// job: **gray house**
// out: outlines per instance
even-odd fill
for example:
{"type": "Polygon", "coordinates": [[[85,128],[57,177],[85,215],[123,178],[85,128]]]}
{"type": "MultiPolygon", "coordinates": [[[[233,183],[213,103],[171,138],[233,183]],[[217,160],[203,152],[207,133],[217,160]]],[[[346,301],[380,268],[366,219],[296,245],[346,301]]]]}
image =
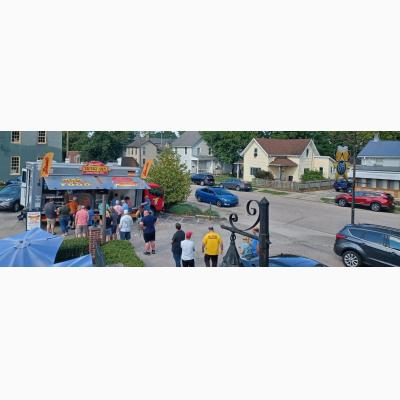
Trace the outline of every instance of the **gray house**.
{"type": "Polygon", "coordinates": [[[53,152],[55,161],[62,162],[62,131],[0,131],[0,181],[6,181],[21,175],[22,168],[24,168],[27,161],[35,161],[39,160],[48,152],[53,152]]]}

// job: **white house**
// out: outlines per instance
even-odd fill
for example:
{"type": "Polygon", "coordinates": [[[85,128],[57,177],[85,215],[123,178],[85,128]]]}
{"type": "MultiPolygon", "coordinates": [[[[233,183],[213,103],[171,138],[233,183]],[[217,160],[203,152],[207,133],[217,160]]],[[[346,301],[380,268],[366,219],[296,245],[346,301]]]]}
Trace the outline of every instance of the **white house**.
{"type": "Polygon", "coordinates": [[[185,131],[180,137],[173,141],[171,147],[180,157],[182,163],[186,165],[190,173],[205,173],[216,174],[231,173],[231,165],[222,163],[214,155],[213,157],[211,149],[198,131],[185,131]]]}
{"type": "Polygon", "coordinates": [[[334,160],[328,156],[321,156],[312,139],[280,139],[254,138],[242,152],[243,160],[243,179],[249,181],[255,177],[257,171],[262,170],[271,172],[276,180],[299,182],[305,171],[310,170],[315,170],[320,172],[326,179],[334,179],[335,173],[334,160]]]}

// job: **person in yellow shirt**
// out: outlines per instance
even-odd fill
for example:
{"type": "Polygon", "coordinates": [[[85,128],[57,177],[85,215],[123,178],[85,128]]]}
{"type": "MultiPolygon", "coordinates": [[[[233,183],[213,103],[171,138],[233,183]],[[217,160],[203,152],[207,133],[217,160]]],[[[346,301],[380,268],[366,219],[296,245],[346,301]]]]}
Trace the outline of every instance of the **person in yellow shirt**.
{"type": "Polygon", "coordinates": [[[214,232],[214,228],[212,226],[208,228],[209,232],[203,237],[202,244],[202,252],[205,254],[204,259],[206,267],[210,267],[210,259],[213,267],[217,267],[218,261],[218,255],[223,253],[223,242],[221,237],[218,233],[214,232]]]}

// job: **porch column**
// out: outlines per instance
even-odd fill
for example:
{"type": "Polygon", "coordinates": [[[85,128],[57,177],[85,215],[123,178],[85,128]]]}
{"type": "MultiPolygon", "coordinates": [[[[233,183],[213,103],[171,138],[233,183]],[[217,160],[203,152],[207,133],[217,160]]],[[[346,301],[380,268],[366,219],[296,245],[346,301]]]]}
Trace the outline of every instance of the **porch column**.
{"type": "Polygon", "coordinates": [[[199,160],[197,160],[197,164],[195,165],[197,165],[196,169],[196,173],[199,173],[199,160]]]}
{"type": "Polygon", "coordinates": [[[239,180],[240,176],[240,165],[238,164],[236,165],[237,169],[237,177],[239,180]]]}

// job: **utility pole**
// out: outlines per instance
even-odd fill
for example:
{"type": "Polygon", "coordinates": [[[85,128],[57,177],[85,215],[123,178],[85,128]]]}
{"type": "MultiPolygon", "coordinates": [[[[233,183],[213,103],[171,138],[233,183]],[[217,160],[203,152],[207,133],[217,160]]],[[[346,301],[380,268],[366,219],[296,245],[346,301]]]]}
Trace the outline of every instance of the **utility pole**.
{"type": "Polygon", "coordinates": [[[351,224],[355,224],[355,196],[356,176],[356,169],[357,149],[357,135],[355,131],[354,133],[353,156],[353,175],[352,193],[351,212],[351,224]]]}

